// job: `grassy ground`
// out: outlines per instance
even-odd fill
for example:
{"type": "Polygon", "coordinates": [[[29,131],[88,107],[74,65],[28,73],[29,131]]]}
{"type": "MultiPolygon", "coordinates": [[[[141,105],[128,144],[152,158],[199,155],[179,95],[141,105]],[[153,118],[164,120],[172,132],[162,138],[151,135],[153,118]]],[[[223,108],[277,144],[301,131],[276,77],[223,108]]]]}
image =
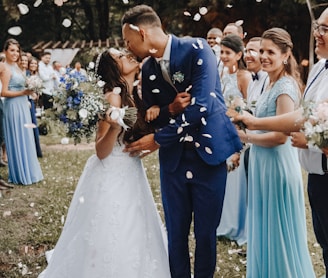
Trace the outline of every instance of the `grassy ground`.
{"type": "MultiPolygon", "coordinates": [[[[46,265],[44,251],[53,248],[60,234],[74,190],[87,158],[95,151],[87,147],[78,148],[79,146],[68,147],[58,149],[49,145],[60,143],[61,136],[51,134],[42,138],[44,157],[40,161],[44,176],[44,181],[31,186],[16,186],[13,190],[1,192],[0,205],[0,278],[28,277],[35,278],[46,265]]],[[[241,249],[235,243],[224,239],[220,239],[217,246],[218,252],[216,278],[245,277],[246,263],[246,258],[237,254],[236,250],[241,249]]],[[[163,215],[160,197],[157,157],[155,153],[143,159],[144,163],[155,200],[161,215],[163,215]]],[[[320,248],[316,243],[313,233],[308,202],[306,195],[306,205],[309,247],[316,274],[319,278],[324,272],[320,248]]],[[[5,178],[7,175],[7,168],[1,168],[0,172],[5,178]]],[[[190,239],[190,245],[195,246],[192,233],[190,239]]]]}

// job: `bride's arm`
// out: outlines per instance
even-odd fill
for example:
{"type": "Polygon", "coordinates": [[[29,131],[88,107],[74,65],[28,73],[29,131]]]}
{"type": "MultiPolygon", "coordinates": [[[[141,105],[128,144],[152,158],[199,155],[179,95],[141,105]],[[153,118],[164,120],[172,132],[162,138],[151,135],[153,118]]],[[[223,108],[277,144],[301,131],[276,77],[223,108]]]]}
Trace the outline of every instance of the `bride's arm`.
{"type": "MultiPolygon", "coordinates": [[[[98,126],[96,137],[96,153],[99,159],[103,159],[107,157],[111,153],[116,142],[118,137],[122,130],[122,128],[116,121],[112,120],[108,112],[107,111],[105,118],[99,121],[98,126]]],[[[121,107],[121,98],[119,95],[111,93],[107,93],[105,96],[109,103],[113,106],[117,107],[121,107]]]]}

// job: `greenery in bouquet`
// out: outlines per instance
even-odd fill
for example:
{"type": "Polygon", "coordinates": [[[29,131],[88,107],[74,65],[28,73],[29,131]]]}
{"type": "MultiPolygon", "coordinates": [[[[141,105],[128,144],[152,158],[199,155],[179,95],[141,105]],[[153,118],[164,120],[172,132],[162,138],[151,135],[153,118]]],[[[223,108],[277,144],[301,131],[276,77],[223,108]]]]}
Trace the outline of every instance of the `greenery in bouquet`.
{"type": "MultiPolygon", "coordinates": [[[[92,70],[94,67],[94,63],[90,62],[87,71],[87,76],[85,76],[67,71],[61,78],[60,81],[59,89],[53,100],[53,108],[50,116],[47,112],[47,116],[57,119],[64,125],[67,137],[73,138],[75,144],[79,144],[84,137],[88,142],[92,139],[97,127],[98,120],[102,118],[108,109],[110,109],[110,114],[113,119],[117,120],[120,125],[125,129],[130,128],[135,123],[137,111],[135,107],[125,107],[121,108],[111,107],[110,105],[104,97],[103,90],[104,82],[92,70]]],[[[120,88],[115,88],[114,93],[120,93],[120,88]]]]}
{"type": "Polygon", "coordinates": [[[308,146],[314,146],[320,148],[324,148],[328,147],[328,102],[323,102],[316,104],[313,102],[304,102],[302,105],[303,111],[303,115],[305,119],[304,125],[302,131],[305,135],[305,136],[308,141],[308,146]]]}

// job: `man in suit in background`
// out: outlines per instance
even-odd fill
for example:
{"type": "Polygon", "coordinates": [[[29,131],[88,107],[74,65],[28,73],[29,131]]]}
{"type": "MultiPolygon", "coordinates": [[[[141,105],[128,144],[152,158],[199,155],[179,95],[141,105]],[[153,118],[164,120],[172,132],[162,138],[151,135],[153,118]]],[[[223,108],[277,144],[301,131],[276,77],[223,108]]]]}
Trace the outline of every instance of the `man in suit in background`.
{"type": "Polygon", "coordinates": [[[150,6],[140,5],[132,8],[126,12],[122,19],[122,29],[123,37],[129,50],[141,59],[150,56],[144,63],[142,67],[142,97],[147,109],[155,105],[160,106],[160,114],[152,122],[156,130],[155,134],[150,134],[127,146],[125,150],[134,155],[144,151],[155,151],[159,146],[159,153],[161,188],[167,230],[170,266],[172,277],[191,277],[188,241],[192,216],[194,216],[194,228],[196,243],[194,273],[195,277],[213,277],[216,263],[216,229],[220,220],[225,188],[227,171],[225,161],[232,153],[237,152],[242,148],[234,126],[226,115],[226,107],[222,96],[215,55],[204,38],[178,38],[173,35],[168,35],[162,30],[160,18],[150,6]],[[191,98],[189,105],[189,93],[191,98]]]}

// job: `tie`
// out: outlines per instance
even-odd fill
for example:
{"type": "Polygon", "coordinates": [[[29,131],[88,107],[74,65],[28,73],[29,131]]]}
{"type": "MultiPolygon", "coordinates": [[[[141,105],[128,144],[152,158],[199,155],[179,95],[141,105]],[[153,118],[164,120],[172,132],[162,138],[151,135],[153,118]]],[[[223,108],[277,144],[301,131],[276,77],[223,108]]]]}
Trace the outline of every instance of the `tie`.
{"type": "Polygon", "coordinates": [[[165,60],[160,60],[160,65],[162,73],[162,74],[164,78],[168,83],[172,84],[172,83],[168,70],[169,61],[165,60]]]}
{"type": "Polygon", "coordinates": [[[259,80],[258,74],[256,73],[251,75],[253,76],[252,77],[253,81],[258,80],[259,80]]]}
{"type": "Polygon", "coordinates": [[[328,66],[328,58],[325,63],[325,67],[327,70],[328,66]]]}

